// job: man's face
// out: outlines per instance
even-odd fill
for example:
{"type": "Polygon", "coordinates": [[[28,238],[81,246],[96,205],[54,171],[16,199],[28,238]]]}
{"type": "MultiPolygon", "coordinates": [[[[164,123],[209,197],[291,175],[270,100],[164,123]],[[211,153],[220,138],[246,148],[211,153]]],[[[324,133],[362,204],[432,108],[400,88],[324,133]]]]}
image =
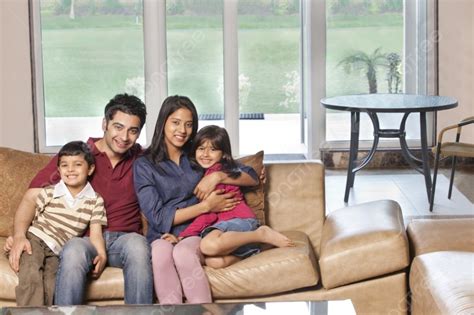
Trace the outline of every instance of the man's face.
{"type": "Polygon", "coordinates": [[[106,145],[105,149],[114,154],[120,156],[126,153],[136,142],[140,134],[140,118],[137,116],[124,113],[120,111],[117,111],[111,120],[107,123],[105,117],[103,121],[103,128],[104,134],[103,138],[106,145]]]}

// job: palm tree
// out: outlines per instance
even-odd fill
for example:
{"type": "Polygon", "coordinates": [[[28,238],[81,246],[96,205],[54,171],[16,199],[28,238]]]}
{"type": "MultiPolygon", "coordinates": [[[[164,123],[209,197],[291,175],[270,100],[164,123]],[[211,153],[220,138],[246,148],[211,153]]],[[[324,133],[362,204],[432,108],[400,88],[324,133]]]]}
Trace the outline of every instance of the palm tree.
{"type": "Polygon", "coordinates": [[[338,66],[343,66],[346,72],[349,73],[354,70],[359,71],[366,71],[366,75],[368,80],[369,88],[369,93],[377,93],[377,84],[376,71],[378,66],[386,66],[386,55],[381,52],[381,47],[379,47],[370,55],[362,51],[356,51],[350,55],[341,60],[338,64],[338,66]]]}

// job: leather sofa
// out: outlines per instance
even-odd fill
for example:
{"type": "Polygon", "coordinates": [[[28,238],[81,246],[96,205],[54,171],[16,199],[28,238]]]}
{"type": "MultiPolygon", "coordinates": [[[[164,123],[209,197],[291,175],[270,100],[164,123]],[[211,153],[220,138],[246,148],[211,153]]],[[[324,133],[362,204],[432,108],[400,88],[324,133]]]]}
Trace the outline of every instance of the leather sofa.
{"type": "Polygon", "coordinates": [[[409,280],[411,295],[411,311],[412,315],[427,314],[474,314],[474,218],[464,218],[460,219],[431,219],[415,220],[408,225],[408,232],[410,240],[412,253],[414,257],[411,267],[409,280]]]}
{"type": "MultiPolygon", "coordinates": [[[[407,314],[407,267],[409,263],[409,251],[408,242],[399,205],[395,201],[384,200],[362,204],[333,211],[326,216],[325,205],[324,166],[317,161],[266,164],[267,180],[265,186],[265,223],[287,235],[296,243],[295,247],[270,249],[223,269],[205,267],[215,302],[258,301],[337,300],[351,299],[358,314],[407,314]]],[[[32,177],[49,160],[48,156],[4,148],[0,148],[0,244],[2,248],[6,237],[12,233],[12,228],[14,213],[32,177]]],[[[121,269],[107,267],[99,279],[90,281],[87,292],[87,303],[99,305],[123,303],[123,278],[121,269]]],[[[15,287],[18,281],[15,273],[10,269],[6,255],[0,255],[0,306],[15,305],[15,287]]]]}

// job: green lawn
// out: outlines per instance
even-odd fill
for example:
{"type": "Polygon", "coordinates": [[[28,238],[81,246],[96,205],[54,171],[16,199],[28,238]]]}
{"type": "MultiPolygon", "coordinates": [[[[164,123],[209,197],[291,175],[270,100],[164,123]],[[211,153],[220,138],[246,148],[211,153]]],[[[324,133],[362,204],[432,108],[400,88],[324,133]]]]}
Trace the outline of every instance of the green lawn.
{"type": "MultiPolygon", "coordinates": [[[[46,104],[46,115],[50,117],[79,116],[101,116],[104,104],[114,95],[124,91],[127,78],[139,82],[144,76],[143,37],[141,26],[135,24],[135,17],[108,16],[81,18],[71,21],[64,17],[51,15],[43,17],[43,58],[46,104]]],[[[239,68],[241,74],[248,78],[248,83],[242,92],[247,102],[241,103],[241,112],[281,113],[297,111],[296,103],[290,103],[289,108],[279,104],[286,98],[283,86],[292,82],[286,75],[299,70],[299,30],[296,16],[289,16],[265,18],[246,16],[239,19],[239,68]]],[[[222,34],[219,17],[173,17],[168,20],[168,64],[169,90],[172,95],[177,93],[190,96],[196,104],[200,113],[222,113],[222,34]]],[[[370,52],[381,46],[384,52],[401,52],[403,33],[403,22],[398,16],[391,16],[371,18],[366,21],[369,26],[361,27],[365,23],[359,19],[339,18],[328,21],[327,72],[327,95],[368,92],[367,82],[363,74],[354,73],[349,75],[335,65],[351,50],[360,49],[370,52]]],[[[385,74],[379,73],[379,91],[386,91],[385,74]]],[[[137,87],[142,90],[143,84],[137,83],[137,87]]]]}

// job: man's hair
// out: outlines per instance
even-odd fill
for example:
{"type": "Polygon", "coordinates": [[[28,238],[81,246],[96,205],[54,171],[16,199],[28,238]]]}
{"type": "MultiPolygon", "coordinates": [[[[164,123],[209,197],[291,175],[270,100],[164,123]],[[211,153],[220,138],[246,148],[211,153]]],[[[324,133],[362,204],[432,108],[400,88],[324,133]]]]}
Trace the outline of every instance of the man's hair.
{"type": "Polygon", "coordinates": [[[147,114],[145,105],[138,97],[124,93],[125,94],[118,94],[113,97],[105,107],[104,114],[107,123],[112,120],[116,112],[120,111],[129,115],[139,116],[140,122],[140,130],[141,130],[146,121],[146,116],[147,114]]]}
{"type": "Polygon", "coordinates": [[[73,141],[64,145],[60,150],[58,154],[58,160],[57,165],[59,166],[61,159],[61,157],[66,156],[72,156],[83,155],[85,160],[88,164],[89,167],[95,164],[95,159],[92,153],[87,144],[82,141],[73,141]]]}

